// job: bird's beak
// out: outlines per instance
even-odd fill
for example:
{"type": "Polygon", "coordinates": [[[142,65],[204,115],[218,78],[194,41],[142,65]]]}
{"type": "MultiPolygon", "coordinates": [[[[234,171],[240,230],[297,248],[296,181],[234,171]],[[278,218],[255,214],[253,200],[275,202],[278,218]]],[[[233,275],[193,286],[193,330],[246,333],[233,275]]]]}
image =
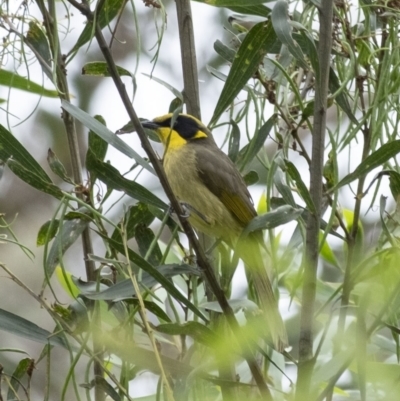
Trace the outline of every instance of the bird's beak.
{"type": "Polygon", "coordinates": [[[141,121],[141,123],[143,127],[148,129],[157,130],[158,127],[159,129],[159,125],[156,123],[152,121],[148,120],[143,120],[145,121],[141,121]]]}

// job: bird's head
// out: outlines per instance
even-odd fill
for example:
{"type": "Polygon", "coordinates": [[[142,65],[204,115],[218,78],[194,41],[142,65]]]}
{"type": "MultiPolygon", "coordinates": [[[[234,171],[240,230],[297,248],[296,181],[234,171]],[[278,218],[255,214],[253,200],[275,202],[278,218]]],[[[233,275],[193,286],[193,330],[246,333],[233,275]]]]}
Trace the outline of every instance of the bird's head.
{"type": "Polygon", "coordinates": [[[151,121],[142,121],[143,128],[154,129],[165,147],[174,148],[178,148],[186,144],[186,143],[206,138],[211,138],[211,134],[201,121],[190,115],[184,114],[180,114],[174,119],[172,113],[156,118],[151,121]]]}

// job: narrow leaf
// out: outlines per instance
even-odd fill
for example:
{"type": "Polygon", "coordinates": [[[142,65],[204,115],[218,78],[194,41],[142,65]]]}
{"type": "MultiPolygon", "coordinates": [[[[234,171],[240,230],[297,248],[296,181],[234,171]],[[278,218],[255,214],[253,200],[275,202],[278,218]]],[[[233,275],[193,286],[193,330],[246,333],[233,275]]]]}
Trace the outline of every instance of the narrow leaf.
{"type": "Polygon", "coordinates": [[[274,183],[278,191],[282,196],[285,203],[292,206],[292,207],[296,207],[297,206],[290,188],[284,181],[284,175],[281,169],[279,168],[278,167],[274,175],[274,183]]]}
{"type": "Polygon", "coordinates": [[[14,394],[17,393],[20,385],[21,380],[26,373],[34,367],[34,360],[30,358],[22,358],[19,362],[11,377],[9,388],[7,395],[7,400],[12,400],[16,399],[14,394]]]}
{"type": "MultiPolygon", "coordinates": [[[[335,98],[336,103],[339,105],[349,118],[355,125],[359,123],[352,111],[348,99],[346,91],[341,91],[335,98]]],[[[337,92],[336,91],[340,88],[340,84],[339,79],[334,70],[330,67],[329,80],[329,90],[332,94],[337,92]]]]}
{"type": "Polygon", "coordinates": [[[270,22],[262,22],[255,25],[249,32],[244,39],[238,51],[234,60],[227,79],[216,106],[211,122],[215,122],[232,102],[257,70],[263,58],[267,52],[269,45],[276,41],[276,35],[270,22]]]}
{"type": "Polygon", "coordinates": [[[35,54],[41,66],[43,71],[49,79],[53,82],[52,65],[52,58],[49,44],[46,35],[43,31],[42,27],[35,21],[29,21],[29,29],[25,38],[25,40],[30,47],[34,49],[35,54]]]}
{"type": "Polygon", "coordinates": [[[277,36],[282,43],[287,46],[290,52],[296,59],[299,63],[301,67],[307,70],[310,68],[305,60],[304,55],[298,43],[293,39],[292,34],[292,27],[289,22],[288,13],[288,2],[284,0],[278,0],[273,9],[272,10],[271,18],[273,26],[277,36]]]}
{"type": "Polygon", "coordinates": [[[42,344],[48,344],[56,346],[61,346],[68,349],[63,339],[27,320],[21,317],[7,311],[0,309],[0,330],[3,330],[29,340],[38,342],[42,344]]]}
{"type": "Polygon", "coordinates": [[[235,163],[237,159],[239,151],[240,141],[240,130],[238,126],[234,120],[231,120],[230,124],[232,125],[232,129],[231,134],[229,138],[229,142],[228,155],[231,160],[235,163]]]}
{"type": "MultiPolygon", "coordinates": [[[[162,320],[166,322],[171,322],[170,318],[164,310],[154,302],[144,300],[145,309],[152,313],[156,316],[162,320]]],[[[136,298],[132,298],[128,299],[125,299],[124,303],[132,304],[138,307],[140,306],[139,300],[136,298]]]]}
{"type": "Polygon", "coordinates": [[[235,50],[230,48],[224,44],[219,40],[218,40],[214,42],[214,49],[216,52],[218,54],[227,61],[229,62],[233,62],[234,58],[235,58],[236,52],[235,50]]]}
{"type": "Polygon", "coordinates": [[[271,10],[271,9],[261,4],[259,5],[243,5],[243,0],[241,5],[230,6],[226,7],[237,13],[242,14],[253,15],[268,18],[270,14],[271,10]]]}
{"type": "Polygon", "coordinates": [[[181,335],[188,336],[192,337],[195,341],[208,346],[211,346],[217,342],[217,337],[214,332],[204,325],[198,322],[190,321],[183,324],[174,323],[166,324],[162,324],[155,327],[156,331],[169,335],[181,335]]]}
{"type": "Polygon", "coordinates": [[[303,209],[294,208],[288,205],[286,205],[278,208],[261,216],[257,216],[251,220],[251,222],[247,225],[243,231],[243,236],[252,232],[264,229],[271,229],[287,223],[291,221],[295,220],[299,218],[303,212],[303,209]]]}
{"type": "MultiPolygon", "coordinates": [[[[96,173],[90,169],[91,162],[91,158],[96,159],[103,161],[106,155],[108,148],[108,143],[94,132],[95,131],[90,130],[89,133],[88,145],[88,149],[86,155],[86,160],[85,165],[88,170],[90,174],[90,182],[91,186],[94,186],[98,177],[96,173]]],[[[99,122],[105,126],[106,126],[105,121],[102,116],[96,115],[94,118],[99,122]]]]}
{"type": "Polygon", "coordinates": [[[10,169],[16,175],[22,180],[31,186],[40,191],[51,195],[58,199],[62,199],[63,194],[60,188],[52,183],[45,180],[40,176],[34,172],[25,168],[22,164],[15,160],[10,158],[7,162],[7,165],[10,169]]]}
{"type": "Polygon", "coordinates": [[[386,173],[389,175],[389,184],[392,195],[396,201],[397,202],[399,202],[400,190],[400,174],[395,171],[391,170],[386,173]]]}
{"type": "MultiPolygon", "coordinates": [[[[126,240],[132,239],[135,235],[136,225],[142,225],[148,227],[154,220],[154,215],[150,211],[148,205],[142,202],[140,202],[133,206],[129,207],[127,211],[119,223],[119,227],[123,226],[124,231],[126,240]]],[[[116,228],[113,233],[111,237],[114,240],[122,241],[120,230],[116,228]]]]}
{"type": "Polygon", "coordinates": [[[94,172],[99,179],[106,184],[108,188],[125,192],[129,196],[139,201],[150,204],[161,209],[165,210],[169,209],[167,205],[151,192],[141,185],[133,181],[127,179],[122,176],[116,168],[109,164],[101,161],[95,158],[89,158],[87,167],[90,171],[94,172]]]}
{"type": "MultiPolygon", "coordinates": [[[[159,270],[146,261],[135,252],[128,248],[128,256],[130,261],[146,272],[156,280],[156,282],[163,286],[169,294],[184,305],[202,319],[207,321],[207,318],[200,312],[196,306],[187,299],[185,295],[180,292],[175,286],[173,282],[165,277],[159,270]]],[[[119,242],[110,239],[102,235],[103,238],[115,249],[122,254],[125,255],[125,248],[123,244],[119,242]]]]}
{"type": "Polygon", "coordinates": [[[250,162],[255,158],[263,146],[276,120],[276,116],[272,115],[263,125],[257,132],[251,140],[248,145],[241,150],[238,157],[238,163],[239,169],[242,169],[250,162]]]}
{"type": "Polygon", "coordinates": [[[148,252],[155,239],[155,236],[153,232],[150,228],[140,224],[135,226],[135,236],[140,253],[142,257],[148,256],[147,259],[149,263],[155,266],[159,265],[162,259],[162,253],[157,242],[153,245],[153,249],[151,251],[149,255],[148,252]]]}
{"type": "Polygon", "coordinates": [[[286,170],[291,178],[295,181],[298,190],[301,196],[305,202],[308,210],[312,213],[316,213],[316,209],[309,192],[308,189],[304,183],[299,172],[295,166],[294,165],[294,164],[287,160],[285,160],[286,170]]]}
{"type": "Polygon", "coordinates": [[[390,159],[395,156],[400,152],[400,140],[396,140],[385,144],[366,158],[355,170],[354,172],[346,176],[333,188],[330,191],[337,189],[352,182],[360,177],[365,175],[374,169],[382,165],[390,159]]]}
{"type": "Polygon", "coordinates": [[[49,147],[48,152],[47,160],[51,169],[53,173],[66,182],[71,183],[69,184],[74,184],[72,180],[68,176],[65,168],[61,161],[60,161],[55,153],[54,153],[49,147]]]}
{"type": "MultiPolygon", "coordinates": [[[[76,285],[84,296],[89,299],[111,301],[115,302],[124,299],[129,299],[136,295],[132,282],[130,279],[123,280],[114,285],[100,291],[97,291],[97,286],[89,287],[87,286],[77,279],[73,278],[76,285]]],[[[175,276],[184,274],[198,276],[200,275],[199,271],[188,265],[169,264],[167,265],[157,266],[157,271],[165,277],[165,279],[169,279],[175,276]]],[[[153,276],[146,272],[144,272],[140,284],[146,288],[152,288],[160,283],[153,276]]],[[[107,264],[120,263],[120,261],[114,260],[106,260],[107,264]]],[[[99,261],[102,259],[91,255],[89,259],[99,261]]]]}
{"type": "Polygon", "coordinates": [[[176,98],[180,99],[183,103],[184,100],[183,97],[182,92],[175,88],[165,81],[148,74],[144,73],[143,74],[143,75],[149,77],[150,79],[155,81],[163,86],[172,92],[176,98]]]}
{"type": "Polygon", "coordinates": [[[59,224],[59,220],[55,219],[54,220],[50,220],[43,224],[40,228],[37,236],[37,240],[36,243],[38,247],[42,246],[51,241],[55,236],[58,230],[59,224]]]}
{"type": "Polygon", "coordinates": [[[14,161],[19,162],[22,166],[39,176],[45,181],[52,183],[51,179],[43,169],[19,141],[4,127],[0,123],[0,160],[6,162],[11,156],[14,161]]]}
{"type": "MultiPolygon", "coordinates": [[[[80,219],[72,219],[64,222],[57,235],[53,243],[47,258],[45,262],[45,268],[47,276],[51,277],[56,267],[60,261],[60,256],[62,257],[66,251],[80,236],[84,230],[88,225],[88,221],[80,219]]],[[[85,210],[81,210],[82,212],[85,210]]]]}
{"type": "Polygon", "coordinates": [[[56,98],[58,97],[58,92],[54,90],[50,90],[46,89],[42,86],[26,78],[3,69],[0,69],[0,85],[10,87],[28,92],[34,94],[47,97],[56,98]]]}
{"type": "MultiPolygon", "coordinates": [[[[108,147],[108,143],[94,132],[91,129],[89,132],[88,147],[90,151],[94,154],[96,158],[102,161],[103,161],[106,155],[108,147]]],[[[98,121],[106,127],[106,123],[103,117],[97,114],[94,118],[98,121]]]]}
{"type": "MultiPolygon", "coordinates": [[[[224,7],[243,6],[243,0],[195,0],[197,1],[209,5],[217,7],[224,7]]],[[[266,2],[265,0],[246,0],[246,6],[249,6],[260,5],[266,2]]]]}
{"type": "MultiPolygon", "coordinates": [[[[90,62],[85,64],[82,68],[82,75],[96,76],[105,77],[110,77],[111,75],[108,66],[106,62],[90,62]]],[[[132,77],[132,74],[127,70],[121,67],[117,66],[117,70],[119,75],[122,76],[127,76],[132,77]]]]}
{"type": "Polygon", "coordinates": [[[137,163],[147,170],[153,174],[155,174],[154,170],[146,160],[145,160],[136,152],[116,135],[105,127],[101,122],[92,117],[88,114],[82,110],[68,102],[62,99],[62,107],[69,113],[78,120],[85,126],[94,132],[104,140],[112,146],[127,156],[134,159],[137,163]]]}

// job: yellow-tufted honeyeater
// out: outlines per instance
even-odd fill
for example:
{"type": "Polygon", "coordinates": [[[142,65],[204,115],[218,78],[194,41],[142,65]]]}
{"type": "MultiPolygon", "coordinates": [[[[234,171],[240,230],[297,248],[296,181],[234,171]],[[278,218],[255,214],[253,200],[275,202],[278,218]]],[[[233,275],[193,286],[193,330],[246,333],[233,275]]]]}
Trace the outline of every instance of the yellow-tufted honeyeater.
{"type": "Polygon", "coordinates": [[[252,201],[251,196],[240,173],[232,161],[216,145],[209,130],[197,119],[192,116],[183,114],[178,115],[174,121],[172,113],[151,120],[142,122],[143,127],[155,130],[164,146],[164,151],[163,163],[166,175],[173,191],[178,200],[187,204],[190,215],[189,222],[200,231],[208,235],[222,240],[236,250],[245,263],[248,275],[254,286],[260,309],[265,317],[266,331],[270,336],[275,347],[281,351],[287,343],[287,336],[261,252],[262,232],[255,232],[244,238],[240,236],[244,228],[257,214],[252,201]]]}

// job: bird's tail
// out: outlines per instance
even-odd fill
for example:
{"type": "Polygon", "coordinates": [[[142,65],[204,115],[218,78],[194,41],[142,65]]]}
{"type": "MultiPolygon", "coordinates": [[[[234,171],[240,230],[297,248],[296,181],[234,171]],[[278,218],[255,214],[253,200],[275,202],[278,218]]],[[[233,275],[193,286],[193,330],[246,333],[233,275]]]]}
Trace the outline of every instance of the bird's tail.
{"type": "Polygon", "coordinates": [[[274,294],[273,288],[266,269],[265,262],[262,257],[261,248],[258,239],[251,235],[243,239],[239,240],[237,250],[239,255],[245,264],[249,282],[249,284],[254,286],[256,299],[267,326],[267,337],[269,336],[276,350],[281,351],[288,345],[287,332],[280,314],[277,300],[274,294]]]}

